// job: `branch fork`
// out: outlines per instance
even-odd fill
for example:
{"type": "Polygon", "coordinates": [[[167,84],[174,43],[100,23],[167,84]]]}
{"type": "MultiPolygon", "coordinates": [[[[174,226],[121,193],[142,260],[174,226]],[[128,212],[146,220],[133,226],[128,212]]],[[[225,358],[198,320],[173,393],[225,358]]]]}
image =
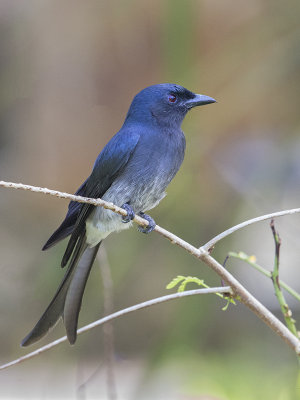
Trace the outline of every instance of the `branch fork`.
{"type": "MultiPolygon", "coordinates": [[[[231,228],[220,234],[199,248],[197,248],[172,233],[157,225],[154,230],[176,245],[182,248],[214,270],[228,286],[225,292],[232,291],[232,296],[237,299],[253,312],[291,347],[297,355],[300,355],[300,340],[279,320],[262,304],[236,279],[214,258],[210,254],[216,243],[236,231],[254,223],[281,216],[288,215],[300,212],[300,208],[287,210],[261,216],[244,222],[231,228]]],[[[27,190],[79,202],[92,204],[96,206],[101,206],[123,216],[127,215],[125,210],[113,204],[100,199],[87,198],[58,191],[19,183],[0,181],[0,186],[8,188],[27,190]]],[[[30,354],[12,362],[2,366],[0,369],[3,369],[25,360],[41,353],[66,340],[66,336],[48,345],[43,347],[30,354]]],[[[109,320],[116,318],[128,312],[128,309],[113,314],[93,323],[77,330],[79,334],[109,320]]],[[[135,216],[134,220],[138,225],[147,226],[149,222],[138,216],[135,216]]],[[[189,292],[175,293],[176,297],[184,296],[198,291],[187,291],[189,292]]],[[[161,302],[159,298],[154,300],[147,302],[147,306],[161,302]]],[[[136,310],[145,307],[144,303],[136,306],[136,310]]],[[[224,288],[218,288],[218,292],[224,292],[224,288]]],[[[198,289],[199,293],[209,289],[198,289]]],[[[163,296],[168,297],[175,295],[163,296]]]]}

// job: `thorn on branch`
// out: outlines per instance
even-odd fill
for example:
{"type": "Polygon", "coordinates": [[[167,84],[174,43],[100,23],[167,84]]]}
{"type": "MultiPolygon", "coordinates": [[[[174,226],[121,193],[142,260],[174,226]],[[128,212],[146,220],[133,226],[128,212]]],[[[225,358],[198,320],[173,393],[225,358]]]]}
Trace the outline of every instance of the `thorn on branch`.
{"type": "Polygon", "coordinates": [[[207,250],[210,255],[214,249],[215,245],[213,244],[212,246],[207,249],[209,250],[207,250]]]}

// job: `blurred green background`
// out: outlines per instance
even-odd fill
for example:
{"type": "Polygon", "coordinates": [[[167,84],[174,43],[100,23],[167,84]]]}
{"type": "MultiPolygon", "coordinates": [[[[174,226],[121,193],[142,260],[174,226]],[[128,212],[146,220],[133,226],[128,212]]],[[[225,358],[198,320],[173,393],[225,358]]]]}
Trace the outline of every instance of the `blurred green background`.
{"type": "MultiPolygon", "coordinates": [[[[299,113],[300,87],[300,1],[258,0],[208,0],[96,1],[34,0],[20,1],[0,0],[0,179],[47,187],[73,193],[90,172],[96,156],[121,125],[133,96],[144,87],[155,83],[172,82],[217,99],[217,104],[195,110],[188,115],[183,126],[188,141],[185,162],[168,190],[168,196],[151,214],[159,224],[198,247],[228,227],[249,218],[282,209],[299,207],[300,189],[300,117],[299,113]]],[[[233,400],[262,399],[291,400],[300,396],[300,383],[296,384],[297,364],[293,351],[268,328],[242,305],[230,306],[226,312],[221,310],[225,302],[214,296],[181,299],[123,317],[114,323],[116,384],[119,399],[233,400]]],[[[65,215],[67,201],[35,194],[1,188],[0,205],[1,278],[0,287],[0,362],[4,363],[27,353],[19,344],[41,315],[57,287],[63,273],[59,266],[65,243],[43,254],[40,248],[65,215]]],[[[81,399],[108,398],[102,327],[79,337],[75,347],[64,344],[36,359],[2,372],[0,376],[0,398],[77,398],[81,399]]],[[[111,236],[105,243],[114,285],[114,310],[120,309],[167,293],[166,284],[179,274],[197,276],[210,285],[220,285],[220,279],[205,266],[157,235],[143,236],[135,229],[111,236]]],[[[222,263],[230,249],[255,254],[259,263],[272,270],[274,254],[273,241],[268,223],[264,222],[238,232],[217,245],[213,255],[222,263]]],[[[295,215],[275,221],[282,239],[281,278],[300,291],[299,257],[300,217],[295,215]]],[[[246,287],[276,314],[280,315],[271,282],[239,261],[229,261],[228,267],[246,287]]],[[[100,270],[96,265],[89,280],[79,321],[80,326],[103,316],[103,294],[100,270]]],[[[41,344],[65,334],[61,322],[41,344]]],[[[296,318],[300,318],[299,305],[286,296],[296,318]]]]}

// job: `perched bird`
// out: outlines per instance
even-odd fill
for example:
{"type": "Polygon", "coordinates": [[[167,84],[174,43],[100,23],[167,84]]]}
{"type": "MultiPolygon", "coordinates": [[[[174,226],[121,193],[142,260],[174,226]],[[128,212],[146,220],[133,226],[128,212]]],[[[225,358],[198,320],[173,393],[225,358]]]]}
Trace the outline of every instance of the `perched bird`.
{"type": "Polygon", "coordinates": [[[121,129],[107,144],[97,158],[91,174],[75,194],[92,198],[101,198],[127,210],[127,216],[123,217],[109,210],[91,205],[70,201],[65,219],[44,245],[44,251],[70,235],[68,243],[61,264],[62,268],[68,264],[68,268],[50,304],[34,328],[23,340],[21,345],[26,346],[38,341],[55,325],[59,318],[63,318],[69,342],[73,345],[76,341],[78,318],[83,294],[87,280],[101,242],[111,233],[129,227],[136,213],[150,222],[146,228],[138,228],[144,233],[150,233],[155,227],[155,221],[144,212],[154,208],[164,197],[166,188],[181,166],[185,151],[185,138],[180,126],[188,111],[194,107],[216,102],[213,98],[204,95],[196,94],[176,84],[158,84],[143,89],[133,100],[121,129]]]}

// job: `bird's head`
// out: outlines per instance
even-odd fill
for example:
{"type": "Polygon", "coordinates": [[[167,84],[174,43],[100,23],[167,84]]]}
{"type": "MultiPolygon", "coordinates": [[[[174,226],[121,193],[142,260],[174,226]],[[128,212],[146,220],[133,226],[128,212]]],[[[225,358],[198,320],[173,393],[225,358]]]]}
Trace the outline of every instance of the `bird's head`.
{"type": "Polygon", "coordinates": [[[153,85],[144,89],[135,96],[128,112],[126,119],[127,122],[147,122],[161,125],[176,126],[179,128],[187,112],[194,107],[216,102],[216,100],[208,96],[194,93],[179,85],[173,84],[165,83],[163,84],[153,85]]]}

